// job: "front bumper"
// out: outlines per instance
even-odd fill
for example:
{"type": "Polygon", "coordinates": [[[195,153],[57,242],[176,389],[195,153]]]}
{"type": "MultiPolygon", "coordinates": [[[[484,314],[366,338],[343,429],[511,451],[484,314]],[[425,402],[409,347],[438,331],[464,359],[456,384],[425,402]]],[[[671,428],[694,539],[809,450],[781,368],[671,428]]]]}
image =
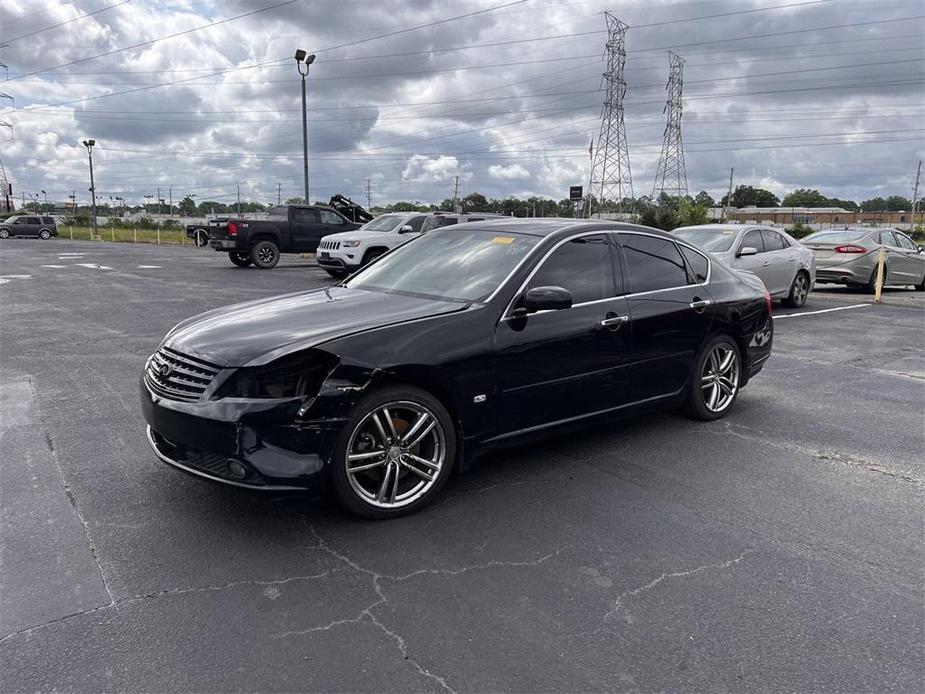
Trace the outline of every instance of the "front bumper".
{"type": "Polygon", "coordinates": [[[301,420],[298,415],[301,400],[265,400],[227,399],[214,401],[182,402],[166,399],[152,393],[142,378],[140,383],[142,411],[147,424],[148,441],[158,458],[173,467],[207,480],[250,489],[269,491],[316,490],[321,483],[337,437],[344,423],[344,419],[301,420]]]}
{"type": "Polygon", "coordinates": [[[316,252],[316,260],[319,266],[326,269],[336,270],[350,272],[354,271],[360,267],[359,263],[354,264],[349,258],[334,256],[329,253],[323,252],[316,252]]]}

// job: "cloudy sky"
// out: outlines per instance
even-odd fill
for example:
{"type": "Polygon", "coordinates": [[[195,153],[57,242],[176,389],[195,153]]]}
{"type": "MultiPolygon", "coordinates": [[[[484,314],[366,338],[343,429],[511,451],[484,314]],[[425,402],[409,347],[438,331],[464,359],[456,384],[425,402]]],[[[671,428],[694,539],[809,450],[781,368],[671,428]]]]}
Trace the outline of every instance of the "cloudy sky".
{"type": "Polygon", "coordinates": [[[588,145],[599,129],[606,9],[628,24],[625,116],[635,194],[651,194],[663,130],[668,49],[686,58],[683,127],[690,192],[724,193],[731,166],[738,182],[769,188],[780,196],[797,187],[817,187],[827,195],[858,200],[889,193],[911,196],[916,164],[925,151],[925,4],[920,0],[478,0],[5,0],[0,5],[0,64],[0,123],[0,157],[16,193],[47,191],[49,199],[88,198],[87,156],[79,140],[93,137],[97,192],[135,202],[171,187],[174,201],[190,192],[203,199],[232,201],[240,184],[242,198],[275,202],[280,183],[284,200],[302,190],[299,76],[292,55],[300,47],[318,55],[308,80],[311,198],[322,200],[339,191],[365,203],[368,177],[374,205],[402,199],[438,202],[452,195],[456,175],[463,194],[566,197],[569,185],[588,183],[588,145]]]}

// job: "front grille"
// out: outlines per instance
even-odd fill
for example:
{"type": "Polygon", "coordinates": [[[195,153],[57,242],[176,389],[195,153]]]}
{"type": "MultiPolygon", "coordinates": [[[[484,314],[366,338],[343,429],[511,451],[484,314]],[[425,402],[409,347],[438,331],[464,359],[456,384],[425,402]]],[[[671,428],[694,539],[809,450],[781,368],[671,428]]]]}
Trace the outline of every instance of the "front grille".
{"type": "Polygon", "coordinates": [[[162,346],[150,359],[145,374],[145,380],[148,386],[155,394],[166,399],[189,402],[197,401],[209,386],[221,367],[209,363],[180,353],[162,346]]]}
{"type": "Polygon", "coordinates": [[[160,454],[169,460],[219,478],[245,483],[252,486],[262,486],[266,484],[265,480],[249,464],[242,462],[247,474],[243,478],[230,474],[228,466],[229,456],[203,451],[192,447],[177,443],[151,429],[151,440],[160,454]]]}
{"type": "Polygon", "coordinates": [[[335,250],[339,249],[340,245],[340,241],[328,241],[322,240],[319,245],[319,248],[323,250],[335,250]]]}

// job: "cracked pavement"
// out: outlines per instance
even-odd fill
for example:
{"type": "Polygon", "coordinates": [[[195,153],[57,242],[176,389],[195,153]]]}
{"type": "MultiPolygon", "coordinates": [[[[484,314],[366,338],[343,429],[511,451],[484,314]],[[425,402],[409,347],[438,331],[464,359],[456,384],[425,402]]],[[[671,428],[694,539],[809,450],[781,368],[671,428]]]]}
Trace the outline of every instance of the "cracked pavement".
{"type": "MultiPolygon", "coordinates": [[[[141,364],[166,330],[188,315],[224,304],[324,284],[328,278],[308,261],[288,256],[273,272],[234,268],[221,254],[189,248],[13,239],[2,243],[0,309],[0,691],[690,691],[919,691],[925,686],[923,597],[925,445],[925,307],[918,296],[891,288],[891,303],[777,321],[774,355],[727,419],[703,425],[668,412],[561,436],[484,457],[473,472],[454,479],[434,506],[408,518],[377,524],[352,518],[329,501],[258,496],[193,480],[158,463],[146,444],[136,390],[141,364]]],[[[866,296],[827,288],[805,311],[862,303],[866,296]]]]}

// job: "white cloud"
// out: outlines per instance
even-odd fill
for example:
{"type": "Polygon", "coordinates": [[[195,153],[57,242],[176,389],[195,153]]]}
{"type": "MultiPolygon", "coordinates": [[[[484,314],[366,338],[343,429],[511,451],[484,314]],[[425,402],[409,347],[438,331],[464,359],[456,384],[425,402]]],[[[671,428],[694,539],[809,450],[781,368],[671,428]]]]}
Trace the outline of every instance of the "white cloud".
{"type": "Polygon", "coordinates": [[[512,164],[507,166],[497,165],[491,165],[488,170],[489,176],[496,179],[509,180],[521,180],[529,178],[530,175],[528,170],[519,164],[512,164]]]}
{"type": "Polygon", "coordinates": [[[456,157],[442,155],[433,159],[423,155],[415,154],[409,158],[402,174],[402,180],[410,182],[441,182],[454,180],[457,175],[463,180],[471,179],[471,173],[462,169],[456,157]]]}

